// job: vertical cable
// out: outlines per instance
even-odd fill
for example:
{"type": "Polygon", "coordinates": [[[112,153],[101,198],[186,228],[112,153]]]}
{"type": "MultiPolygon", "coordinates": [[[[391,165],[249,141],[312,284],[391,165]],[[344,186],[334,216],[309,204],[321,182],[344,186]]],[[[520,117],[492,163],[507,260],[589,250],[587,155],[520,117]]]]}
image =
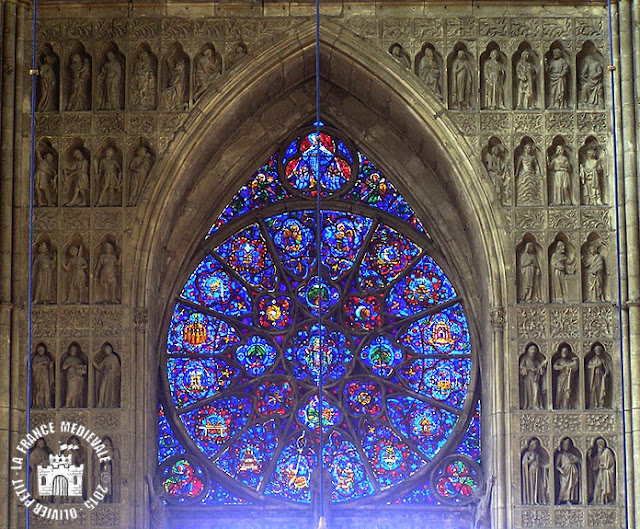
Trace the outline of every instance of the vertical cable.
{"type": "MultiPolygon", "coordinates": [[[[621,366],[620,374],[621,380],[621,388],[625,388],[624,371],[624,344],[622,324],[623,319],[622,300],[623,289],[621,275],[622,266],[621,261],[622,250],[620,236],[620,216],[618,156],[617,145],[617,120],[615,90],[615,75],[613,41],[613,29],[611,0],[607,0],[609,44],[609,68],[611,88],[612,128],[614,173],[614,197],[616,228],[616,238],[617,292],[617,307],[619,326],[619,343],[621,366]]],[[[622,410],[623,450],[626,458],[627,450],[627,440],[626,436],[627,426],[625,408],[625,394],[622,390],[622,410]]],[[[629,481],[624,479],[626,502],[629,498],[629,481]]],[[[625,508],[625,526],[628,526],[628,512],[625,508]]]]}
{"type": "MultiPolygon", "coordinates": [[[[37,26],[38,0],[34,0],[33,5],[32,61],[30,73],[31,79],[31,102],[30,125],[30,163],[29,186],[29,205],[28,209],[29,217],[28,264],[28,288],[27,311],[27,388],[26,421],[27,432],[31,432],[31,426],[32,360],[32,321],[33,277],[33,266],[34,212],[34,183],[35,161],[35,117],[36,103],[37,59],[36,51],[37,47],[37,26]]],[[[30,451],[27,450],[25,461],[26,471],[26,485],[29,489],[30,477],[30,451]]],[[[25,516],[25,523],[26,529],[30,529],[30,514],[27,508],[25,516]]],[[[31,491],[35,496],[35,490],[31,491]]]]}

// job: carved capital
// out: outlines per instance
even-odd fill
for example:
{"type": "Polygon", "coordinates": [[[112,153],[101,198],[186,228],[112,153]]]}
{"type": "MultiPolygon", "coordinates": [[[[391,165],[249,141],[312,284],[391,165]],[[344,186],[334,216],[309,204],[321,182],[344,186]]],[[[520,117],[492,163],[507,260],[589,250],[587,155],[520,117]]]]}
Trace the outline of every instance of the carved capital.
{"type": "Polygon", "coordinates": [[[135,328],[136,332],[140,332],[141,333],[146,332],[146,329],[148,321],[148,310],[145,308],[138,307],[134,309],[134,320],[135,328]]]}
{"type": "Polygon", "coordinates": [[[491,310],[490,316],[492,325],[495,331],[503,331],[506,321],[506,311],[501,307],[496,307],[491,310]]]}

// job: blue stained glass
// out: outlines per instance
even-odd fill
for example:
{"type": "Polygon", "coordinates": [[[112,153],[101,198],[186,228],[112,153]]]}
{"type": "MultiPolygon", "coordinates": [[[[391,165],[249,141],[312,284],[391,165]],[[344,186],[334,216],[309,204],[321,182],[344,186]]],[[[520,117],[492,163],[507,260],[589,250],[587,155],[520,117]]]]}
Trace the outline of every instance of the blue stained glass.
{"type": "Polygon", "coordinates": [[[214,480],[210,480],[209,490],[206,496],[201,503],[204,505],[248,505],[252,503],[233,494],[220,484],[214,480]]]}
{"type": "Polygon", "coordinates": [[[227,272],[223,268],[212,256],[207,256],[200,264],[187,281],[181,295],[184,298],[230,316],[238,316],[251,312],[251,302],[249,294],[244,286],[227,272]]]}
{"type": "Polygon", "coordinates": [[[278,427],[275,421],[271,420],[265,423],[254,425],[241,435],[233,445],[223,452],[216,462],[217,466],[229,475],[251,488],[257,489],[264,477],[264,473],[278,442],[278,427]]]}
{"type": "Polygon", "coordinates": [[[312,315],[318,315],[319,310],[327,311],[339,301],[340,295],[338,289],[329,283],[325,278],[314,276],[307,283],[302,285],[298,291],[298,298],[301,303],[308,308],[312,315]]]}
{"type": "Polygon", "coordinates": [[[429,256],[424,256],[411,272],[405,276],[392,288],[387,297],[387,309],[391,315],[410,316],[419,313],[437,304],[443,303],[456,297],[453,287],[442,271],[429,256]]]}
{"type": "Polygon", "coordinates": [[[253,224],[228,239],[217,248],[219,254],[248,284],[254,287],[273,291],[276,281],[276,272],[274,262],[268,251],[267,245],[261,233],[257,224],[253,224]]]}
{"type": "Polygon", "coordinates": [[[290,274],[302,278],[307,278],[316,262],[315,228],[315,213],[310,211],[291,212],[267,219],[266,223],[271,237],[277,250],[280,260],[285,268],[290,274]]]}
{"type": "Polygon", "coordinates": [[[346,338],[343,334],[335,330],[331,330],[323,325],[314,324],[311,328],[304,327],[296,333],[292,340],[291,346],[286,349],[285,356],[291,363],[293,373],[299,381],[309,379],[317,386],[322,376],[323,383],[339,380],[347,372],[347,365],[352,361],[353,356],[346,338]]]}
{"type": "Polygon", "coordinates": [[[247,185],[240,188],[229,204],[223,211],[209,231],[207,237],[211,235],[226,224],[232,219],[253,210],[281,200],[291,198],[280,183],[277,171],[277,156],[274,156],[255,173],[247,185]]]}
{"type": "Polygon", "coordinates": [[[167,420],[163,406],[161,404],[158,409],[158,464],[162,463],[172,456],[178,454],[186,452],[177,439],[170,424],[167,420]]]}
{"type": "Polygon", "coordinates": [[[344,388],[345,400],[347,412],[354,416],[366,415],[371,416],[378,416],[382,411],[382,389],[380,385],[375,382],[366,380],[353,380],[346,383],[344,388]]]}
{"type": "Polygon", "coordinates": [[[404,378],[411,389],[426,396],[458,408],[462,407],[467,394],[470,377],[471,359],[439,359],[419,358],[414,360],[407,365],[400,369],[400,375],[404,378]]]}
{"type": "Polygon", "coordinates": [[[361,249],[362,243],[372,223],[371,219],[346,213],[334,212],[323,212],[323,229],[322,236],[323,242],[321,250],[322,263],[329,271],[331,279],[335,280],[352,268],[361,249]]]}
{"type": "Polygon", "coordinates": [[[361,331],[374,330],[382,325],[381,308],[380,300],[377,296],[371,295],[362,297],[360,296],[349,296],[344,303],[345,323],[352,329],[356,331],[361,331]]]}
{"type": "Polygon", "coordinates": [[[257,399],[257,409],[260,414],[267,416],[285,416],[289,414],[293,405],[294,391],[292,383],[288,379],[280,378],[273,378],[275,379],[264,380],[258,384],[256,391],[257,399]]]}
{"type": "MultiPolygon", "coordinates": [[[[307,399],[305,404],[299,408],[297,413],[298,419],[301,423],[317,434],[319,430],[319,421],[320,407],[318,394],[315,393],[307,399]]],[[[342,412],[323,395],[322,400],[322,421],[323,433],[328,432],[331,427],[342,421],[342,412]]]]}
{"type": "Polygon", "coordinates": [[[413,258],[420,254],[421,248],[403,235],[385,225],[379,225],[373,236],[360,266],[359,275],[359,284],[361,289],[368,289],[378,287],[385,287],[407,269],[413,258]]]}
{"type": "Polygon", "coordinates": [[[191,359],[187,358],[168,358],[167,363],[168,376],[173,400],[177,407],[184,407],[199,401],[213,396],[220,391],[229,387],[240,371],[223,360],[216,358],[191,359]]]}
{"type": "Polygon", "coordinates": [[[222,320],[198,312],[181,304],[176,304],[170,326],[167,347],[169,354],[201,353],[206,354],[219,354],[240,341],[239,337],[235,329],[222,320]]]}
{"type": "Polygon", "coordinates": [[[457,304],[425,318],[419,320],[410,325],[406,332],[399,337],[399,343],[408,347],[418,354],[438,354],[467,355],[471,354],[471,347],[467,321],[461,306],[457,304]]]}
{"type": "Polygon", "coordinates": [[[422,224],[406,201],[395,188],[391,182],[379,172],[372,162],[359,152],[360,162],[360,174],[352,190],[344,197],[348,200],[365,204],[387,212],[403,220],[422,233],[426,233],[422,224]]]}
{"type": "Polygon", "coordinates": [[[274,364],[277,354],[275,347],[266,339],[260,336],[252,336],[246,343],[237,348],[236,353],[236,358],[245,369],[250,376],[261,376],[274,364]]]}
{"type": "Polygon", "coordinates": [[[408,439],[417,445],[428,459],[432,459],[444,445],[450,436],[458,420],[458,416],[446,410],[437,408],[410,396],[398,398],[389,398],[386,402],[388,410],[388,415],[393,425],[408,439]]]}
{"type": "Polygon", "coordinates": [[[475,412],[470,422],[466,432],[461,442],[456,451],[457,453],[466,454],[478,463],[481,463],[481,408],[480,401],[478,401],[475,412]]]}
{"type": "Polygon", "coordinates": [[[290,440],[284,447],[277,462],[271,479],[265,490],[265,494],[276,496],[297,502],[309,503],[311,498],[310,486],[311,474],[316,465],[317,457],[313,449],[304,434],[295,439],[290,440]]]}
{"type": "Polygon", "coordinates": [[[346,440],[337,432],[332,432],[323,448],[323,465],[331,472],[333,488],[331,492],[332,500],[338,502],[353,500],[373,494],[374,488],[366,472],[359,454],[354,444],[346,440]]]}
{"type": "Polygon", "coordinates": [[[204,497],[208,483],[206,476],[201,467],[190,460],[188,456],[184,456],[179,459],[170,465],[165,466],[162,472],[162,484],[166,497],[168,497],[172,503],[180,503],[194,498],[204,497]]]}
{"type": "Polygon", "coordinates": [[[394,504],[415,505],[413,504],[432,505],[439,505],[440,503],[433,495],[429,482],[425,481],[424,483],[411,491],[401,496],[390,503],[394,504]]]}
{"type": "Polygon", "coordinates": [[[234,436],[247,422],[251,415],[251,400],[247,398],[240,398],[232,396],[183,414],[180,418],[187,430],[198,446],[208,457],[213,457],[219,450],[221,445],[234,436]]]}
{"type": "Polygon", "coordinates": [[[393,370],[402,360],[404,356],[402,350],[394,346],[390,339],[386,335],[381,335],[373,338],[370,343],[366,345],[361,349],[360,356],[366,366],[376,375],[382,377],[388,377],[392,374],[393,370]]]}
{"type": "Polygon", "coordinates": [[[364,450],[371,463],[379,481],[380,487],[384,490],[405,479],[417,471],[420,467],[424,465],[424,461],[415,454],[388,426],[365,419],[361,433],[361,442],[364,450]]]}

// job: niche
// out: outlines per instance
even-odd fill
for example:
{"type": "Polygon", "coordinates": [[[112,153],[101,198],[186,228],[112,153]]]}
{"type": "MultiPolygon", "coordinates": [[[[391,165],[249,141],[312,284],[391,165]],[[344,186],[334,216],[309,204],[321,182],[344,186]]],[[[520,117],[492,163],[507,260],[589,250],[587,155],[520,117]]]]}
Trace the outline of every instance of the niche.
{"type": "Polygon", "coordinates": [[[63,407],[70,408],[87,408],[87,387],[88,365],[86,354],[83,352],[79,343],[74,341],[69,344],[66,351],[62,356],[60,363],[61,398],[63,407]]]}
{"type": "Polygon", "coordinates": [[[540,108],[540,80],[541,78],[539,70],[540,59],[537,53],[533,51],[529,43],[522,42],[512,57],[512,69],[513,73],[512,88],[514,96],[514,105],[517,110],[532,110],[540,108]]]}
{"type": "Polygon", "coordinates": [[[424,43],[420,51],[416,57],[416,73],[432,93],[440,99],[443,99],[443,61],[442,57],[436,50],[434,45],[430,43],[424,43]]]}
{"type": "Polygon", "coordinates": [[[501,110],[507,108],[508,102],[507,77],[507,60],[506,56],[495,42],[490,42],[487,47],[486,51],[481,54],[480,59],[481,82],[480,85],[480,95],[482,103],[481,108],[486,109],[501,110]]]}
{"type": "Polygon", "coordinates": [[[544,276],[542,272],[541,262],[540,258],[544,255],[541,247],[532,234],[526,233],[523,238],[516,248],[517,282],[518,298],[518,302],[531,303],[537,303],[542,302],[543,282],[544,276]]]}
{"type": "Polygon", "coordinates": [[[602,56],[591,41],[586,41],[577,56],[577,69],[578,75],[577,80],[578,108],[593,109],[604,109],[604,60],[602,56]]]}
{"type": "Polygon", "coordinates": [[[547,364],[547,358],[540,351],[538,345],[532,342],[525,347],[525,351],[520,357],[519,361],[520,383],[520,408],[524,410],[541,410],[546,409],[547,395],[546,382],[547,364]]]}
{"type": "Polygon", "coordinates": [[[447,59],[448,81],[449,109],[458,110],[475,110],[476,106],[474,73],[475,69],[475,59],[463,43],[457,42],[447,59]]]}
{"type": "Polygon", "coordinates": [[[579,373],[579,359],[573,352],[571,347],[567,342],[563,342],[558,345],[557,352],[553,355],[552,362],[553,405],[554,409],[563,410],[575,409],[577,405],[579,373]]]}
{"type": "Polygon", "coordinates": [[[525,136],[521,141],[514,154],[515,179],[516,191],[516,205],[521,206],[542,206],[544,201],[544,179],[540,161],[540,152],[533,140],[529,137],[525,136]]]}
{"type": "Polygon", "coordinates": [[[551,206],[570,206],[575,204],[574,195],[574,191],[575,187],[573,183],[574,176],[573,150],[566,143],[563,137],[556,136],[551,145],[547,150],[548,199],[551,206]]]}
{"type": "Polygon", "coordinates": [[[64,85],[63,99],[65,102],[65,110],[70,111],[87,111],[91,109],[92,59],[80,42],[76,42],[68,56],[66,62],[66,72],[67,76],[64,85]]]}
{"type": "Polygon", "coordinates": [[[610,356],[606,351],[602,343],[598,342],[594,342],[591,347],[589,352],[585,357],[585,391],[586,407],[589,409],[606,409],[611,408],[612,369],[612,361],[610,356]]]}

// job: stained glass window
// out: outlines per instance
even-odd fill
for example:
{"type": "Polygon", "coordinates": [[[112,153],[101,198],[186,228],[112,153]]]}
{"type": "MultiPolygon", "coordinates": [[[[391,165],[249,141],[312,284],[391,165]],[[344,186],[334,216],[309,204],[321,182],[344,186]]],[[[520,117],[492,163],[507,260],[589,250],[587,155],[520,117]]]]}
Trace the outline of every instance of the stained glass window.
{"type": "Polygon", "coordinates": [[[476,396],[477,364],[464,304],[424,225],[390,180],[338,132],[325,126],[302,130],[265,163],[236,194],[211,227],[203,244],[207,254],[191,264],[191,273],[170,310],[162,374],[165,386],[164,403],[159,412],[159,478],[171,503],[194,502],[208,505],[282,502],[309,503],[313,494],[312,473],[320,464],[331,473],[331,500],[338,506],[378,500],[384,504],[465,504],[480,486],[480,407],[476,396]]]}

